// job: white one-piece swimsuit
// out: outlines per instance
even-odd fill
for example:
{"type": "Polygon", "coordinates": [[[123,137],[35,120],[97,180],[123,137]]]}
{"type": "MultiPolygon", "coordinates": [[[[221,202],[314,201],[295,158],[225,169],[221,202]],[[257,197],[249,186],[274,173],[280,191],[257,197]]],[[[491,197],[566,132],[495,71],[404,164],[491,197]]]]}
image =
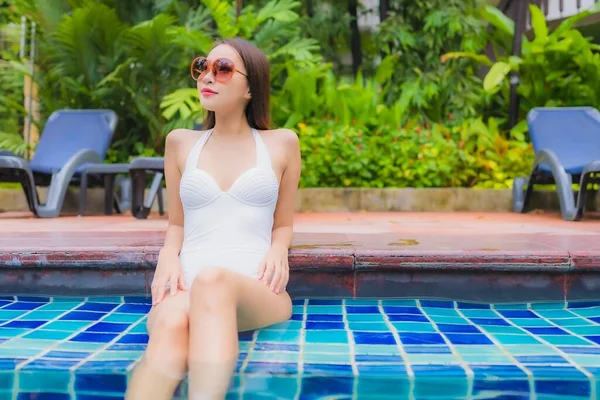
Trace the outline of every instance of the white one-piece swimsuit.
{"type": "Polygon", "coordinates": [[[184,238],[179,257],[186,286],[189,290],[196,275],[206,268],[213,267],[221,267],[247,276],[257,278],[260,263],[270,248],[275,209],[278,197],[279,183],[272,166],[269,152],[260,135],[256,130],[252,129],[256,150],[256,162],[254,166],[241,174],[227,191],[223,191],[209,173],[197,166],[202,149],[213,132],[208,130],[193,146],[186,161],[186,165],[180,181],[180,194],[184,215],[184,238]]]}

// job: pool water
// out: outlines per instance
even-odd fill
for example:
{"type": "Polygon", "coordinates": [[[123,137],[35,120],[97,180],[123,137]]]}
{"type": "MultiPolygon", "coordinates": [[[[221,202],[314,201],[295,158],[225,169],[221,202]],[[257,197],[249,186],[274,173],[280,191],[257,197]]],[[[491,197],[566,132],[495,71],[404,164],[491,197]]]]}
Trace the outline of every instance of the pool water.
{"type": "MultiPolygon", "coordinates": [[[[597,381],[600,377],[600,302],[509,304],[466,303],[441,300],[340,300],[294,299],[294,314],[291,320],[262,330],[240,334],[240,357],[228,398],[235,399],[594,399],[600,392],[597,381]]],[[[123,398],[128,376],[146,346],[145,316],[150,307],[148,297],[53,298],[0,296],[0,399],[70,399],[91,400],[123,398]]]]}

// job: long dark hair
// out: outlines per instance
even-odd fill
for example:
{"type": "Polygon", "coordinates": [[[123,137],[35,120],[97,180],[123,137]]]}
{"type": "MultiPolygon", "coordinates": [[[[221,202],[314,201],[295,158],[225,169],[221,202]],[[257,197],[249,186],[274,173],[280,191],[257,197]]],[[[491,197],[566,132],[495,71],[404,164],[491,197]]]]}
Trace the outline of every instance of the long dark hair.
{"type": "MultiPolygon", "coordinates": [[[[234,48],[240,56],[244,64],[248,77],[249,88],[252,95],[250,100],[246,108],[245,113],[249,125],[253,128],[261,130],[269,130],[271,125],[270,106],[270,68],[268,59],[262,51],[255,45],[241,38],[232,38],[220,41],[215,46],[222,44],[228,45],[234,48]]],[[[212,129],[215,125],[215,113],[209,110],[203,122],[203,129],[212,129]]]]}

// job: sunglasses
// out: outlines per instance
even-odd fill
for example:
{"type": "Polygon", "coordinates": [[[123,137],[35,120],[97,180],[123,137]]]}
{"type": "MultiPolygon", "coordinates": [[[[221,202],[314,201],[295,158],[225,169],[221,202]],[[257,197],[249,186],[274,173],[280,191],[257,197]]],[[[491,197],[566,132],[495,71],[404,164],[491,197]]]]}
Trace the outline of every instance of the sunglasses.
{"type": "Polygon", "coordinates": [[[197,57],[192,61],[190,69],[192,78],[197,81],[201,79],[211,70],[216,81],[224,83],[230,80],[235,72],[237,72],[247,77],[247,74],[237,70],[233,61],[226,58],[220,58],[213,61],[208,60],[206,57],[197,57]]]}

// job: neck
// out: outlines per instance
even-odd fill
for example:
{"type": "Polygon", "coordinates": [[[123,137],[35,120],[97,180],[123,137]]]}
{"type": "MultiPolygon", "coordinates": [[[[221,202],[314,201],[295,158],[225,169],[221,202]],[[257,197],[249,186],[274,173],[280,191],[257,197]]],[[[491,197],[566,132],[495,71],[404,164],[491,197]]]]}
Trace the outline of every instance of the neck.
{"type": "Polygon", "coordinates": [[[250,128],[243,109],[237,112],[215,113],[215,125],[212,133],[221,136],[243,136],[249,134],[250,128]]]}

